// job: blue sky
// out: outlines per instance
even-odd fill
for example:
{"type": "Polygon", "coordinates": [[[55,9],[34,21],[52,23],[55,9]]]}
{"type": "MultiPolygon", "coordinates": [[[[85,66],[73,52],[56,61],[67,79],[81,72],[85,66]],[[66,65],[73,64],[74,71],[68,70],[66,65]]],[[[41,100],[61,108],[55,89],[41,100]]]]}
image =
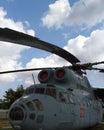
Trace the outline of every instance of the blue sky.
{"type": "MultiPolygon", "coordinates": [[[[104,11],[103,7],[104,3],[104,0],[97,0],[99,1],[91,0],[50,0],[43,0],[45,1],[39,0],[0,0],[0,27],[7,27],[19,31],[23,32],[54,44],[59,46],[65,49],[70,52],[76,56],[80,59],[82,63],[90,62],[94,62],[104,60],[104,32],[104,11]]],[[[68,65],[70,64],[62,60],[58,57],[47,52],[32,48],[10,44],[4,44],[0,41],[0,71],[7,70],[15,69],[30,68],[36,67],[55,66],[59,65],[61,66],[68,65]]],[[[0,76],[0,97],[2,97],[5,91],[11,88],[15,89],[19,84],[23,84],[26,87],[32,83],[31,73],[12,74],[4,75],[0,76]]],[[[96,72],[88,72],[88,77],[94,87],[104,87],[104,74],[100,74],[96,72]]],[[[34,75],[38,74],[34,71],[34,75]]]]}

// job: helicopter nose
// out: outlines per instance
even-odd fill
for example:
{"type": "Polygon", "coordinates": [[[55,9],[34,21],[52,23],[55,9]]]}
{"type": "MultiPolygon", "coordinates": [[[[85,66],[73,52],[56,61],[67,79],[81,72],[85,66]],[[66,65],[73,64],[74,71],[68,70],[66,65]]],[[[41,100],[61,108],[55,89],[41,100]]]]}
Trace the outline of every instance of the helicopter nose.
{"type": "Polygon", "coordinates": [[[20,98],[19,102],[14,103],[11,107],[9,111],[9,120],[12,126],[15,130],[22,130],[23,128],[28,129],[32,127],[33,126],[35,127],[34,123],[42,123],[43,121],[43,117],[44,119],[43,115],[40,114],[43,112],[43,105],[41,101],[39,99],[35,98],[30,100],[30,97],[27,101],[26,99],[24,103],[22,98],[21,100],[20,98]],[[27,127],[28,121],[30,121],[30,123],[27,127]]]}

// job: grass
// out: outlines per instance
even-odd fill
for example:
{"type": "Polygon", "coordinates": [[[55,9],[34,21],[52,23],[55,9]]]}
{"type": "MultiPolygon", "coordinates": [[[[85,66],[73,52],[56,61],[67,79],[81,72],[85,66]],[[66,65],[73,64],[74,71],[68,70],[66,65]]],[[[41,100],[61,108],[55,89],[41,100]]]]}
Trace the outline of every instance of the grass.
{"type": "Polygon", "coordinates": [[[12,128],[0,128],[0,130],[15,130],[12,128]]]}
{"type": "MultiPolygon", "coordinates": [[[[15,129],[11,128],[11,126],[7,120],[0,120],[0,130],[13,130],[15,129]]],[[[100,125],[98,125],[94,127],[86,129],[82,129],[85,130],[104,130],[104,124],[100,125]]]]}
{"type": "Polygon", "coordinates": [[[11,126],[7,120],[0,120],[0,130],[13,130],[11,127],[11,126]]]}

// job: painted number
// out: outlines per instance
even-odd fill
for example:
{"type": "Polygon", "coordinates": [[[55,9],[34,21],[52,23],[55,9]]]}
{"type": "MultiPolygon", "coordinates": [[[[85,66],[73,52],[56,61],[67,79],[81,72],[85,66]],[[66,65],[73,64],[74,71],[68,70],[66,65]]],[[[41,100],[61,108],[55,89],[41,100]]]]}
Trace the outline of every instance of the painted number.
{"type": "Polygon", "coordinates": [[[80,118],[84,118],[85,116],[85,109],[81,107],[80,110],[80,118]]]}

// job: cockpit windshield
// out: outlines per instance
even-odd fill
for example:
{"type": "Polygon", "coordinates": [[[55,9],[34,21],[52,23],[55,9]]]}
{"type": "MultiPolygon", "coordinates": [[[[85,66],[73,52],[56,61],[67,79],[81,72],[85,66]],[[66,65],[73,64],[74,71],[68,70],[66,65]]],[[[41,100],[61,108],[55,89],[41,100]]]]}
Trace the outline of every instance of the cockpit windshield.
{"type": "Polygon", "coordinates": [[[44,93],[45,88],[35,88],[35,93],[45,94],[44,93]]]}
{"type": "Polygon", "coordinates": [[[35,89],[35,88],[34,84],[33,86],[31,86],[26,89],[24,94],[27,95],[34,93],[35,89]]]}
{"type": "Polygon", "coordinates": [[[53,85],[46,85],[42,86],[38,85],[34,86],[35,85],[31,86],[26,89],[24,94],[26,95],[33,94],[33,93],[36,94],[42,94],[50,96],[56,98],[56,87],[53,85]]]}
{"type": "Polygon", "coordinates": [[[50,88],[46,88],[46,93],[45,94],[53,97],[56,98],[56,89],[51,87],[50,88]]]}

